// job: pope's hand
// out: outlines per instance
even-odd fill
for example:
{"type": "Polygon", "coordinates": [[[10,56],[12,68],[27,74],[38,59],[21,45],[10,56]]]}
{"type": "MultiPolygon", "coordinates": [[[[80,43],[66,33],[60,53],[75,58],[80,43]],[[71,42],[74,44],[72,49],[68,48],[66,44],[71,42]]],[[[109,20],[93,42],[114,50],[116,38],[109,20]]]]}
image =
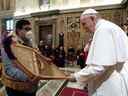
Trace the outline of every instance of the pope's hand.
{"type": "Polygon", "coordinates": [[[76,82],[76,80],[75,76],[71,74],[71,75],[67,77],[69,81],[74,82],[76,82]]]}

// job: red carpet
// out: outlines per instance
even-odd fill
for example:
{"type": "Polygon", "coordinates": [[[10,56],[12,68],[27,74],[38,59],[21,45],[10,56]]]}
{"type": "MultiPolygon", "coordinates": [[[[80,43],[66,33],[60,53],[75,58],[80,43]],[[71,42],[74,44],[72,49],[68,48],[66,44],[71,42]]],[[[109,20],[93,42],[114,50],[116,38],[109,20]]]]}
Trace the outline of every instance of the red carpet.
{"type": "Polygon", "coordinates": [[[61,92],[59,96],[88,96],[87,91],[79,89],[73,88],[71,88],[65,87],[61,92]]]}

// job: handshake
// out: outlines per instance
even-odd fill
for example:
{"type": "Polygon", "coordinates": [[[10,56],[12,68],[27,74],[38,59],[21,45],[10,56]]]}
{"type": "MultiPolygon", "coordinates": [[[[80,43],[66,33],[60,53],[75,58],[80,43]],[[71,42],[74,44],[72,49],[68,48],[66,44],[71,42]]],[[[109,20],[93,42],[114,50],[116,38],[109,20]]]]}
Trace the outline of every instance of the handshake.
{"type": "Polygon", "coordinates": [[[72,82],[76,82],[76,79],[74,75],[74,70],[72,70],[68,68],[58,68],[65,73],[66,77],[66,79],[72,82]]]}
{"type": "Polygon", "coordinates": [[[73,74],[69,74],[71,75],[67,76],[67,80],[68,80],[72,82],[76,82],[76,78],[75,77],[73,74]]]}

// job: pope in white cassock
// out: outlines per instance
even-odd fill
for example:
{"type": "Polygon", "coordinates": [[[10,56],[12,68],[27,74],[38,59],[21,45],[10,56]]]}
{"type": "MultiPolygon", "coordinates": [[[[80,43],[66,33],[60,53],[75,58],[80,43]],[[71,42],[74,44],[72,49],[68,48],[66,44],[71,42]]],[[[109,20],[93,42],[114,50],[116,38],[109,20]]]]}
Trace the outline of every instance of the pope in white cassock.
{"type": "Polygon", "coordinates": [[[128,96],[128,38],[123,30],[117,25],[109,21],[105,20],[101,18],[96,10],[92,9],[86,9],[82,14],[80,18],[80,20],[84,28],[90,32],[94,32],[94,34],[89,51],[89,52],[86,63],[87,65],[88,66],[84,68],[78,72],[74,73],[75,74],[70,77],[71,80],[76,79],[79,83],[84,84],[88,84],[89,96],[128,96]]]}

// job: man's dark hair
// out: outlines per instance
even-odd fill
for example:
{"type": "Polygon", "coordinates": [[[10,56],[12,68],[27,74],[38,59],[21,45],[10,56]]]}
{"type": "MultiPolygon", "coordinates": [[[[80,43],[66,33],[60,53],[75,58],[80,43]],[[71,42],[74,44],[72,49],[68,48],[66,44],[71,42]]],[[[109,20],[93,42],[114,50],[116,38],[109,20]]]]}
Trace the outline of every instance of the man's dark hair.
{"type": "Polygon", "coordinates": [[[24,25],[30,25],[30,22],[27,20],[20,20],[16,22],[16,29],[22,29],[24,25]]]}

